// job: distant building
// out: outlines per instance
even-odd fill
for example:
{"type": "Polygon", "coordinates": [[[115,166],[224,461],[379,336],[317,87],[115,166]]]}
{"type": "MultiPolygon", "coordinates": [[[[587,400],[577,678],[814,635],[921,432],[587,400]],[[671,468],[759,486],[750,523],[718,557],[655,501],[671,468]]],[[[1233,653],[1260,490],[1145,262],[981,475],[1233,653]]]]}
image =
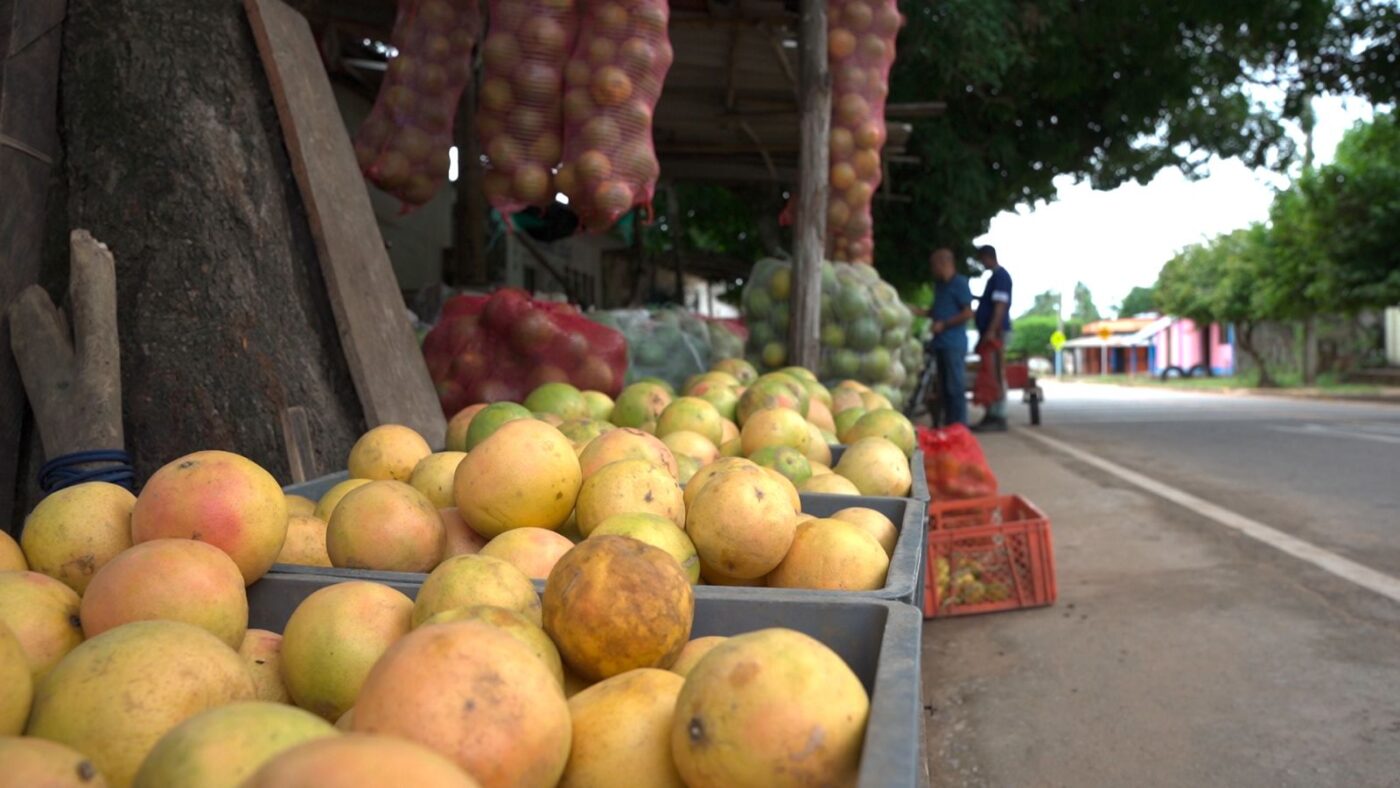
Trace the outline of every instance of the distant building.
{"type": "Polygon", "coordinates": [[[1196,374],[1230,375],[1234,373],[1234,327],[1211,324],[1203,329],[1189,319],[1152,315],[1097,321],[1084,325],[1081,336],[1067,342],[1062,349],[1068,357],[1065,367],[1078,375],[1139,374],[1159,376],[1168,370],[1185,375],[1196,374]],[[1100,337],[1101,329],[1108,329],[1107,339],[1100,337]]]}

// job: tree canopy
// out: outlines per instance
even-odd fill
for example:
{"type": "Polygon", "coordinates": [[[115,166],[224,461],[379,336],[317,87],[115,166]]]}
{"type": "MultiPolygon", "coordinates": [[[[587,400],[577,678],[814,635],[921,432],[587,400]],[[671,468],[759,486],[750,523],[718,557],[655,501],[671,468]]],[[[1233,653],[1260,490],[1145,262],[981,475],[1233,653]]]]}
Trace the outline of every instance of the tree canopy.
{"type": "Polygon", "coordinates": [[[1106,190],[1130,181],[1144,183],[1168,166],[1199,177],[1212,156],[1238,157],[1251,166],[1285,166],[1296,154],[1282,120],[1300,117],[1306,95],[1351,91],[1377,102],[1393,100],[1400,78],[1396,52],[1400,15],[1394,0],[1269,0],[1223,3],[1212,0],[1102,0],[1089,6],[1067,0],[946,0],[904,6],[909,21],[901,32],[891,82],[891,102],[945,100],[948,110],[940,117],[915,121],[909,150],[921,163],[892,167],[897,192],[911,196],[912,203],[875,202],[876,259],[883,276],[901,286],[919,280],[927,249],[944,244],[967,253],[998,212],[1055,197],[1054,176],[1068,175],[1106,190]],[[1283,103],[1270,106],[1251,98],[1250,84],[1282,88],[1283,103]]]}
{"type": "Polygon", "coordinates": [[[1118,317],[1129,317],[1157,310],[1153,287],[1134,286],[1124,298],[1121,304],[1115,309],[1118,317]]]}
{"type": "MultiPolygon", "coordinates": [[[[1033,356],[1047,356],[1054,351],[1050,343],[1051,337],[1061,324],[1057,315],[1025,314],[1014,321],[1007,353],[1011,358],[1025,358],[1033,356]]],[[[1077,336],[1081,333],[1082,322],[1076,319],[1065,320],[1063,329],[1067,337],[1077,336]]]]}
{"type": "Polygon", "coordinates": [[[1188,247],[1163,266],[1155,288],[1158,303],[1168,314],[1188,318],[1201,325],[1214,322],[1238,325],[1237,339],[1240,349],[1252,358],[1260,373],[1259,384],[1266,387],[1274,384],[1264,359],[1254,344],[1254,331],[1259,323],[1279,316],[1278,302],[1271,299],[1259,284],[1269,271],[1267,226],[1256,224],[1203,243],[1188,247]]]}
{"type": "Polygon", "coordinates": [[[1091,291],[1084,282],[1076,282],[1074,293],[1074,308],[1071,316],[1078,321],[1089,322],[1099,320],[1101,316],[1097,307],[1094,303],[1091,291]]]}
{"type": "Polygon", "coordinates": [[[1032,306],[1024,312],[1021,316],[1046,316],[1057,317],[1060,309],[1060,294],[1053,290],[1048,290],[1034,296],[1032,306]]]}
{"type": "Polygon", "coordinates": [[[1240,347],[1260,365],[1262,386],[1271,381],[1252,345],[1252,326],[1263,320],[1296,320],[1314,315],[1343,314],[1400,303],[1400,125],[1393,110],[1355,127],[1342,138],[1334,163],[1306,172],[1275,198],[1268,223],[1260,223],[1185,249],[1163,267],[1155,288],[1156,304],[1166,312],[1202,321],[1240,324],[1240,347]]]}

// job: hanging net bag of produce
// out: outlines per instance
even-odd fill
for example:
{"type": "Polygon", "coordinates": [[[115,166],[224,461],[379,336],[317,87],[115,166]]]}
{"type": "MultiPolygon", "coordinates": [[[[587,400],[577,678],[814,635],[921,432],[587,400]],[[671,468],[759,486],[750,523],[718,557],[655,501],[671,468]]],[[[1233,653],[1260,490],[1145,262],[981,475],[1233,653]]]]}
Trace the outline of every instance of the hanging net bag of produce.
{"type": "Polygon", "coordinates": [[[399,199],[405,213],[430,201],[448,177],[453,124],[461,94],[472,72],[472,53],[481,27],[477,0],[400,0],[390,43],[394,49],[373,108],[355,134],[354,147],[360,169],[376,186],[399,199]]]}
{"type": "Polygon", "coordinates": [[[488,34],[482,44],[482,71],[476,120],[481,149],[487,160],[482,186],[489,203],[505,217],[530,206],[544,207],[554,200],[555,189],[553,172],[562,157],[562,115],[563,69],[577,35],[578,19],[572,0],[490,0],[488,34]]]}
{"type": "Polygon", "coordinates": [[[590,314],[591,319],[621,332],[628,343],[627,384],[649,377],[661,378],[680,391],[688,377],[708,371],[712,360],[710,326],[698,316],[677,308],[663,308],[655,310],[633,309],[602,311],[590,314]]]}
{"type": "MultiPolygon", "coordinates": [[[[817,376],[829,385],[848,379],[862,382],[894,402],[903,402],[916,384],[922,368],[921,342],[912,335],[913,316],[892,285],[880,279],[873,266],[825,262],[821,265],[820,354],[817,376]]],[[[742,293],[742,309],[748,332],[748,358],[762,371],[773,371],[787,365],[786,348],[792,285],[791,263],[767,258],[756,263],[742,293]]]]}
{"type": "Polygon", "coordinates": [[[872,200],[882,178],[880,153],[886,138],[885,111],[889,73],[895,54],[895,38],[902,21],[895,0],[827,0],[828,24],[828,56],[833,84],[828,213],[828,234],[834,260],[873,264],[873,243],[872,200]]]}
{"type": "Polygon", "coordinates": [[[507,400],[520,402],[533,390],[546,382],[567,382],[582,390],[597,390],[614,397],[622,388],[627,360],[627,345],[621,333],[584,317],[575,307],[563,303],[532,300],[526,291],[507,287],[488,296],[463,294],[446,301],[439,320],[423,341],[423,353],[445,414],[450,416],[469,404],[507,400]]]}
{"type": "Polygon", "coordinates": [[[649,216],[659,168],[652,140],[653,113],[674,54],[667,33],[669,10],[665,0],[591,0],[580,4],[580,32],[564,72],[564,156],[556,181],[586,231],[603,232],[634,206],[643,206],[649,216]]]}

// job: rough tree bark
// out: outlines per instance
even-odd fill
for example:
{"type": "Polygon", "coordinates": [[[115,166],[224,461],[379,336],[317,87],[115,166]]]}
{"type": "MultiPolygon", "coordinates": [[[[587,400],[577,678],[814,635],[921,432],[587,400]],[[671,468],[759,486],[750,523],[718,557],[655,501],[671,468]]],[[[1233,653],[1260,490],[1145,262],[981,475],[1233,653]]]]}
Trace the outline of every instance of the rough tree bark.
{"type": "Polygon", "coordinates": [[[290,475],[278,418],[285,407],[305,406],[321,467],[340,467],[363,423],[265,77],[239,0],[71,0],[65,33],[61,90],[69,226],[89,228],[116,256],[125,428],[140,482],[167,460],[196,449],[217,448],[243,453],[286,481],[290,475]]]}
{"type": "Polygon", "coordinates": [[[1257,349],[1254,343],[1254,334],[1256,323],[1249,321],[1242,324],[1238,342],[1240,348],[1251,358],[1258,370],[1259,374],[1258,386],[1262,388],[1275,388],[1277,384],[1269,372],[1265,358],[1257,349]]]}

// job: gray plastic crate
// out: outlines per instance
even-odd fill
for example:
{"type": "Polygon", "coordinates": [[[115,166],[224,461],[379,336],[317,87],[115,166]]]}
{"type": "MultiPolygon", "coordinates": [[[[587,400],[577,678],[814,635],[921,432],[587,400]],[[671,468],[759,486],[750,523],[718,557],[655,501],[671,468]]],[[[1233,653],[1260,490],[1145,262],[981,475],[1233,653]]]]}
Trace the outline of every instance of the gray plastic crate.
{"type": "MultiPolygon", "coordinates": [[[[784,627],[800,631],[826,644],[845,660],[871,694],[871,709],[857,785],[866,788],[917,786],[920,772],[921,686],[920,662],[922,613],[906,605],[870,599],[825,597],[820,599],[769,601],[756,599],[738,589],[723,589],[721,593],[697,596],[692,636],[733,635],[770,627],[784,627]]],[[[250,627],[280,632],[297,605],[315,590],[347,579],[274,570],[248,588],[250,627]]],[[[381,581],[415,597],[421,579],[381,581]]]]}
{"type": "MultiPolygon", "coordinates": [[[[733,590],[761,599],[804,599],[815,596],[822,598],[852,596],[869,597],[922,605],[923,572],[927,542],[926,531],[927,509],[923,502],[908,498],[888,498],[809,493],[801,493],[802,511],[820,517],[826,517],[844,508],[865,507],[881,512],[894,523],[899,533],[884,587],[873,591],[851,592],[772,588],[738,588],[733,590]]],[[[339,568],[322,568],[278,563],[275,567],[278,571],[346,578],[363,578],[404,583],[421,582],[423,574],[339,568]]],[[[703,597],[726,587],[703,585],[696,587],[696,596],[703,597]]],[[[543,581],[536,581],[537,588],[543,589],[543,581]]]]}
{"type": "MultiPolygon", "coordinates": [[[[345,470],[300,483],[289,485],[283,488],[285,492],[304,496],[314,501],[318,500],[333,486],[349,477],[345,470]]],[[[911,459],[912,488],[909,497],[927,504],[931,499],[923,464],[922,452],[917,449],[911,459]]],[[[846,447],[841,445],[832,445],[832,465],[837,462],[846,447]]]]}
{"type": "MultiPolygon", "coordinates": [[[[910,464],[912,484],[909,496],[926,504],[931,500],[931,496],[924,467],[922,450],[916,448],[910,459],[910,464]]],[[[843,445],[832,445],[832,468],[837,463],[847,447],[843,445]]]]}

